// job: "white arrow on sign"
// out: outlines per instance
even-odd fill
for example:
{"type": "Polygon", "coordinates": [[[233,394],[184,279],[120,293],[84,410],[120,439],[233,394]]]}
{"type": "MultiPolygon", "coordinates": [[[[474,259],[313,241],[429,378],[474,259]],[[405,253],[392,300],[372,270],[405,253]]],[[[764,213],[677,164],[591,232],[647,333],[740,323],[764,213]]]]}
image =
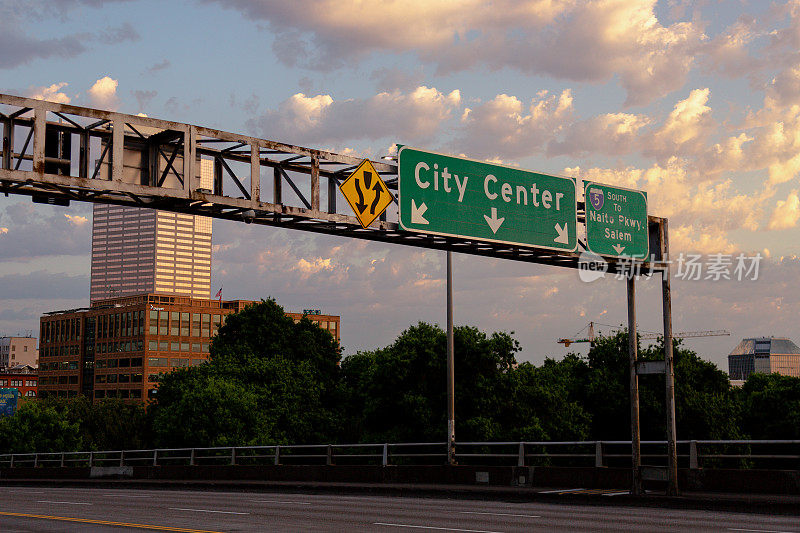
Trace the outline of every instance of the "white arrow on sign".
{"type": "Polygon", "coordinates": [[[554,238],[554,242],[564,244],[569,244],[568,225],[565,221],[563,228],[557,222],[555,225],[555,229],[558,235],[554,238]]]}
{"type": "Polygon", "coordinates": [[[495,235],[497,231],[501,226],[506,218],[503,217],[497,218],[497,208],[492,207],[491,210],[491,218],[484,214],[484,218],[495,235]]]}
{"type": "Polygon", "coordinates": [[[424,202],[418,207],[412,198],[411,205],[411,224],[421,224],[425,225],[429,224],[429,221],[425,219],[423,215],[427,211],[427,207],[424,202]]]}
{"type": "Polygon", "coordinates": [[[615,245],[612,246],[612,247],[617,253],[618,254],[622,254],[622,253],[625,248],[626,247],[618,244],[615,245]]]}

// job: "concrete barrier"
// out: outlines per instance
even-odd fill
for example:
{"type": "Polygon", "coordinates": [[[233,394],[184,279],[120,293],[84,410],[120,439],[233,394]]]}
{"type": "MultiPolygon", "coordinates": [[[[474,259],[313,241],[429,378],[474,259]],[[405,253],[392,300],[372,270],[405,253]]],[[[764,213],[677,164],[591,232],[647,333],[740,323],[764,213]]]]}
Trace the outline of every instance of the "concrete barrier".
{"type": "MultiPolygon", "coordinates": [[[[455,466],[412,466],[278,465],[248,466],[244,465],[196,466],[158,466],[91,467],[26,467],[0,468],[0,479],[13,479],[62,480],[120,478],[133,480],[234,482],[239,481],[335,483],[447,485],[473,485],[518,487],[548,487],[626,489],[630,487],[631,471],[625,468],[563,467],[455,466]]],[[[763,494],[800,494],[800,471],[770,470],[681,469],[679,473],[679,484],[682,489],[695,491],[756,493],[763,494]]],[[[659,482],[651,481],[649,487],[660,488],[659,482]]]]}

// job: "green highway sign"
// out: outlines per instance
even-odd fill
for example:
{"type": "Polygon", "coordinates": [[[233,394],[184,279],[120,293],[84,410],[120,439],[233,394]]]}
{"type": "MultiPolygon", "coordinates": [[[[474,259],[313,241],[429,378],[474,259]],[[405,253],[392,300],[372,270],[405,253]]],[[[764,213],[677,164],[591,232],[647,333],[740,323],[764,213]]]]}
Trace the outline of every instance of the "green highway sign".
{"type": "Polygon", "coordinates": [[[404,146],[398,151],[398,172],[399,218],[401,228],[411,231],[574,252],[577,248],[577,218],[576,187],[574,179],[553,176],[415,149],[404,146]]]}
{"type": "Polygon", "coordinates": [[[587,248],[595,254],[618,257],[629,257],[639,259],[647,259],[649,252],[647,206],[647,197],[645,192],[590,182],[584,182],[586,212],[587,248]]]}

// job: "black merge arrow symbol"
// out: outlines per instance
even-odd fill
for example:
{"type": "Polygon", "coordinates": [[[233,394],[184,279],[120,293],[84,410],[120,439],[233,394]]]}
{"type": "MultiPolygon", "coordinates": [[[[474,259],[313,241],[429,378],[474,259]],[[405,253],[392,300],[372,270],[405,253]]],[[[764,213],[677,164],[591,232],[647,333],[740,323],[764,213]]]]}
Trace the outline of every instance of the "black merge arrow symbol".
{"type": "Polygon", "coordinates": [[[376,181],[375,185],[372,189],[376,193],[373,201],[370,207],[370,214],[374,215],[375,211],[380,199],[381,195],[384,191],[383,187],[380,181],[376,181]]]}
{"type": "MultiPolygon", "coordinates": [[[[361,183],[359,179],[355,177],[355,186],[358,197],[358,202],[356,203],[356,207],[359,212],[359,214],[363,214],[367,207],[367,205],[364,201],[364,196],[363,192],[361,188],[361,183]]],[[[369,181],[371,184],[371,172],[364,172],[365,177],[365,181],[367,181],[367,177],[369,177],[369,181]]]]}

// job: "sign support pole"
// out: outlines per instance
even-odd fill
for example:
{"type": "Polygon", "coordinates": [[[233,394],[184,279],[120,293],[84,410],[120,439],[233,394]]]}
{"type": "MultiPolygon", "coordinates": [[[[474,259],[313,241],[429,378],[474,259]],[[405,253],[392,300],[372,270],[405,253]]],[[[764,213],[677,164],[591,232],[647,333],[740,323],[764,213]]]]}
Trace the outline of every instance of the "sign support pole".
{"type": "Polygon", "coordinates": [[[641,463],[640,434],[639,405],[638,377],[637,372],[638,347],[635,302],[635,278],[631,275],[627,280],[628,328],[629,365],[630,381],[631,434],[632,483],[631,490],[632,496],[640,496],[642,492],[641,463]]]}
{"type": "Polygon", "coordinates": [[[447,361],[448,424],[447,445],[447,464],[451,465],[455,464],[455,445],[454,414],[454,348],[453,325],[452,260],[452,252],[448,250],[446,253],[447,259],[447,361]]]}
{"type": "Polygon", "coordinates": [[[666,393],[666,408],[668,475],[668,484],[667,495],[678,496],[677,458],[675,399],[674,370],[672,332],[671,297],[669,258],[669,249],[667,220],[663,220],[660,226],[660,234],[663,252],[663,259],[666,265],[662,272],[662,302],[663,306],[665,371],[666,393]]]}

